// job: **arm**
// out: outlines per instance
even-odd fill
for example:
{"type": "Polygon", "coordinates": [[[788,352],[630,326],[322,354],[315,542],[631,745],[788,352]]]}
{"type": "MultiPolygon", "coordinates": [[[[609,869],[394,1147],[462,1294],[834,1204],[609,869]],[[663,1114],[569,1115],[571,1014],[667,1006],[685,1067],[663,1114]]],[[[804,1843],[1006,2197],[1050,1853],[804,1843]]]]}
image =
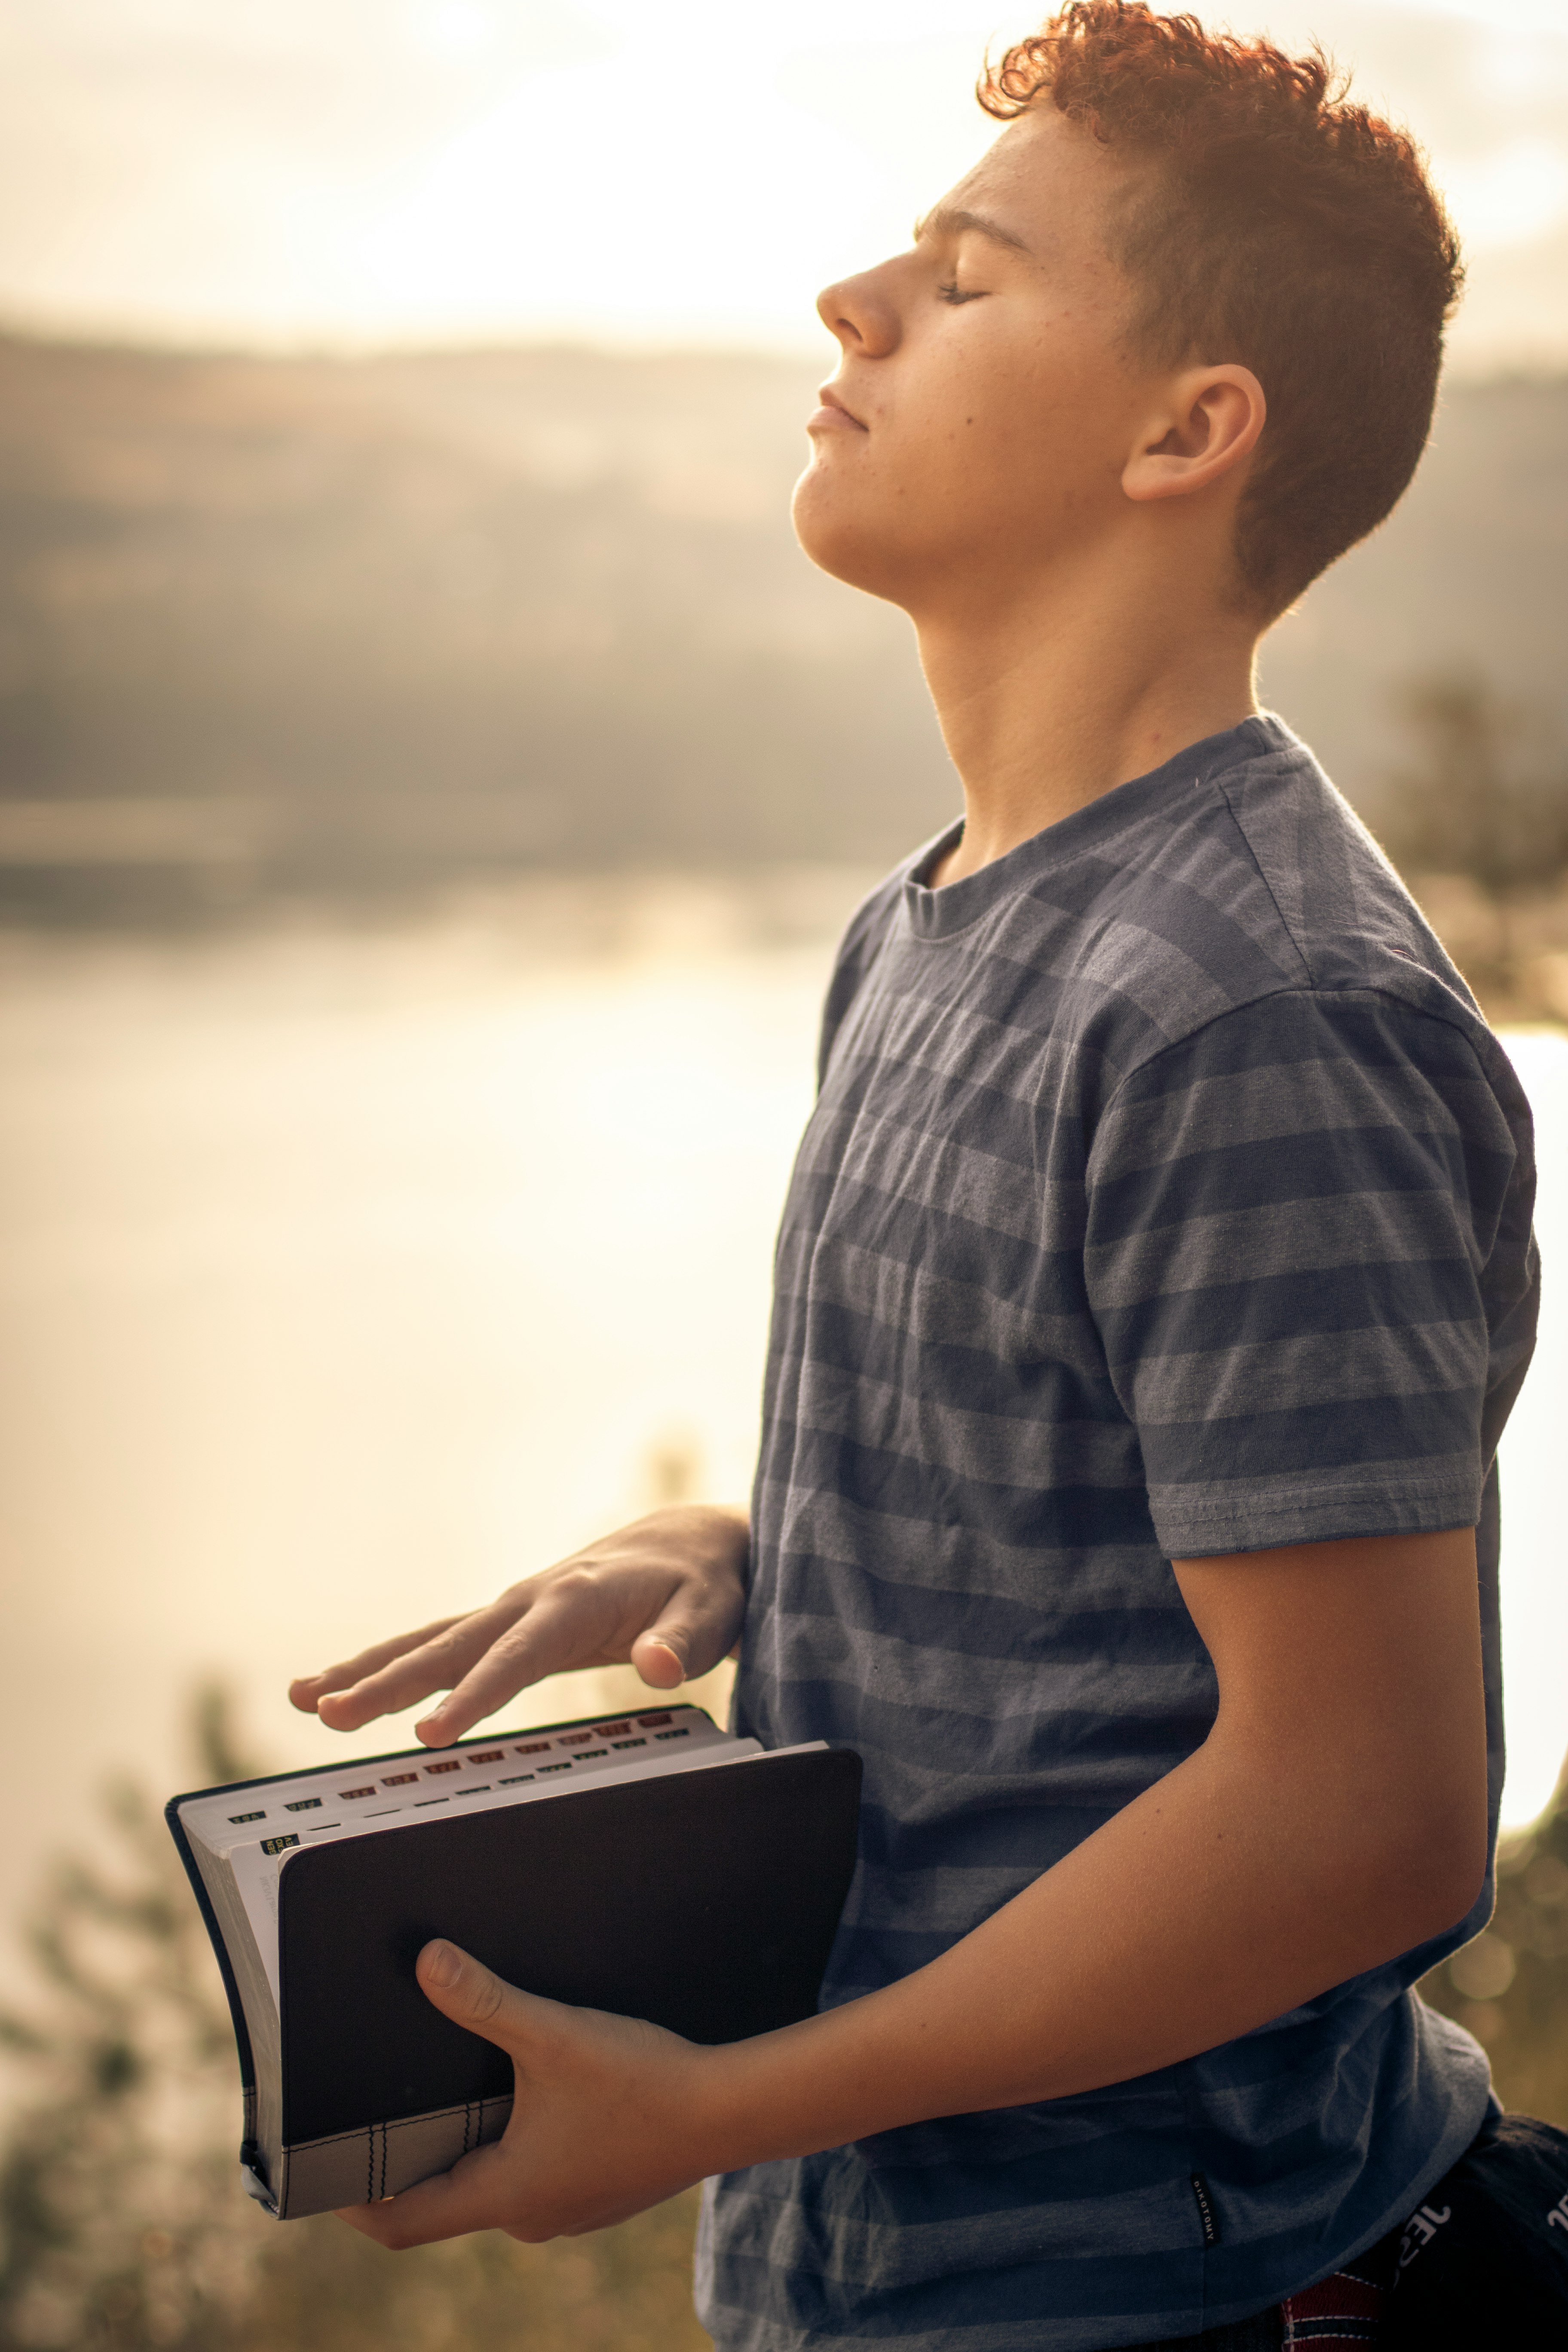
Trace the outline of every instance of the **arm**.
{"type": "Polygon", "coordinates": [[[1217,1670],[1219,1714],[1205,1744],[946,1954],[895,1985],[784,2031],[721,2049],[700,2049],[647,2025],[566,2008],[520,1993],[445,1944],[421,1955],[421,1982],[438,2008],[510,2051],[518,2071],[518,2100],[507,2136],[440,2179],[345,2217],[393,2247],[495,2226],[531,2240],[605,2225],[709,2173],[828,2147],[929,2117],[1067,2095],[1166,2065],[1231,2039],[1439,1932],[1464,1915],[1483,1879],[1487,1845],[1486,1757],[1474,1542],[1468,1529],[1436,1535],[1343,1540],[1176,1564],[1182,1591],[1217,1670]]]}
{"type": "Polygon", "coordinates": [[[665,1691],[706,1672],[728,1654],[738,1637],[743,1609],[750,1529],[744,1512],[718,1507],[674,1507],[655,1512],[510,1589],[488,1608],[442,1620],[369,1648],[349,1660],[293,1683],[289,1696],[295,1706],[345,1733],[445,1689],[449,1695],[415,1725],[416,1736],[430,1747],[449,1744],[525,1687],[552,1674],[629,1662],[650,1686],[665,1691]]]}

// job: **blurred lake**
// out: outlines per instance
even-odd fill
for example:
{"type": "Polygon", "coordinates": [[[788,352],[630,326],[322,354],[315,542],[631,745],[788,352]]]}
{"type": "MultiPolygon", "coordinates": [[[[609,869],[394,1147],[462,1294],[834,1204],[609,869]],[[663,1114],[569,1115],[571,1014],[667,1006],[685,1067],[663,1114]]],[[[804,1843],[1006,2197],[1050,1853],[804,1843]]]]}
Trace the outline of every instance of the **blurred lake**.
{"type": "MultiPolygon", "coordinates": [[[[130,1767],[161,1795],[188,1782],[180,1721],[195,1678],[217,1674],[238,1694],[244,1729],[269,1767],[403,1744],[403,1721],[342,1741],[287,1707],[286,1679],[388,1633],[471,1604],[665,1495],[745,1496],[755,1442],[773,1234],[793,1150],[811,1100],[817,1006],[837,929],[873,874],[798,866],[752,881],[543,878],[358,927],[321,917],[176,940],[0,936],[0,1547],[11,1624],[2,1664],[5,1816],[0,1916],[14,1918],[48,1849],[91,1840],[91,1794],[108,1772],[130,1767]]],[[[1568,1381],[1568,1315],[1552,1285],[1542,1354],[1505,1446],[1505,1640],[1512,1752],[1507,1814],[1524,1821],[1546,1800],[1568,1737],[1568,1613],[1558,1475],[1568,1381]]],[[[1568,1260],[1568,1037],[1542,1031],[1509,1039],[1541,1124],[1542,1247],[1553,1267],[1568,1260]]],[[[616,1675],[545,1686],[505,1712],[536,1721],[616,1704],[616,1675]]],[[[0,1943],[0,1978],[17,1972],[10,1937],[0,1943]]]]}

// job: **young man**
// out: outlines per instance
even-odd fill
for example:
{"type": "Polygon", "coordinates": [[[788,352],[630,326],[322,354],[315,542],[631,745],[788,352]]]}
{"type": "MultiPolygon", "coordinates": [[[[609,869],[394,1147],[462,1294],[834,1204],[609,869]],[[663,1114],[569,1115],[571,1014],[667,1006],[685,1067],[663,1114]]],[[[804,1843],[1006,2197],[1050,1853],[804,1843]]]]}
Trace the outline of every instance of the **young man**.
{"type": "Polygon", "coordinates": [[[1008,127],[900,257],[823,295],[843,362],[816,415],[795,520],[816,562],[908,611],[964,796],[964,819],[877,891],[850,925],[826,1004],[821,1091],[785,1207],[755,1510],[664,1510],[502,1596],[296,1685],[296,1701],[344,1730],[444,1690],[418,1733],[443,1743],[549,1672],[627,1658],[661,1690],[740,1647],[737,1723],[769,1742],[837,1738],[867,1761],[861,1860],[817,2018],[721,2050],[530,1997],[441,1943],[419,1961],[431,2000],[513,2053],[520,2093],[507,2137],[437,2180],[347,2218],[390,2247],[497,2225],[528,2240],[596,2228],[706,2176],[700,2312],[723,2352],[875,2342],[924,2349],[1279,2343],[1281,2303],[1384,2237],[1468,2147],[1489,2108],[1485,2056],[1410,1988],[1486,1918],[1499,1782],[1494,1447],[1529,1355],[1534,1299],[1528,1117],[1510,1067],[1418,911],[1304,749],[1252,697],[1260,632],[1403,492],[1427,433],[1458,252],[1409,142],[1337,97],[1322,68],[1117,0],[1079,0],[991,74],[983,95],[1008,127]]]}

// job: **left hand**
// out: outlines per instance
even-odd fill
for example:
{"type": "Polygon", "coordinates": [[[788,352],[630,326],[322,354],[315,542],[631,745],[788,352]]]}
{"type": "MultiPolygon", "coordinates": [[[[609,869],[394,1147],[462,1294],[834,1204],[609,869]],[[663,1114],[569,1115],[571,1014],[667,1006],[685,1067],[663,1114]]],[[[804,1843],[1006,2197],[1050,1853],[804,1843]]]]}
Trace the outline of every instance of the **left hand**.
{"type": "Polygon", "coordinates": [[[426,1946],[416,1964],[420,1988],[441,2012],[509,2053],[515,2069],[514,2106],[503,2138],[466,2155],[452,2169],[387,2200],[343,2210],[339,2218],[395,2251],[492,2228],[528,2242],[593,2231],[621,2221],[689,2187],[710,2168],[699,2152],[703,2065],[714,2054],[650,2023],[544,2000],[518,1990],[454,1945],[440,1940],[426,1946]]]}

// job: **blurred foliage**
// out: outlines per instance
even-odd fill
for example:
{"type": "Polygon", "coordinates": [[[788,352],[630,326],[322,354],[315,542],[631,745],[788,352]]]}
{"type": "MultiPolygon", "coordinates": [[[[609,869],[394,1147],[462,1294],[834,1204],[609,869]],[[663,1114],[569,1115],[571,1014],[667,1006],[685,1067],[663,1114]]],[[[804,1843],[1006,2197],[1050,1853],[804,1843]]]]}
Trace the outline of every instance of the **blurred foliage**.
{"type": "MultiPolygon", "coordinates": [[[[1484,677],[1476,673],[1416,679],[1399,697],[1414,757],[1394,780],[1382,809],[1378,833],[1491,1019],[1568,1020],[1568,749],[1544,721],[1505,701],[1484,677]]],[[[1568,1783],[1529,1832],[1504,1841],[1499,1853],[1497,1909],[1489,1928],[1424,1981],[1424,1997],[1469,2029],[1487,2046],[1503,2104],[1568,2127],[1568,1783]]]]}
{"type": "Polygon", "coordinates": [[[1568,1021],[1568,748],[1543,716],[1506,702],[1484,677],[1474,673],[1430,677],[1407,683],[1396,698],[1411,751],[1390,780],[1379,807],[1376,831],[1490,1019],[1568,1021]]]}
{"type": "MultiPolygon", "coordinates": [[[[0,2038],[26,2084],[7,2118],[0,2151],[0,2352],[703,2352],[709,2342],[691,2313],[689,2273],[695,2193],[611,2231],[544,2247],[521,2247],[497,2232],[392,2257],[328,2216],[278,2225],[241,2193],[237,2158],[240,2109],[230,2021],[205,1934],[161,1815],[134,1786],[121,1784],[107,1799],[110,1856],[100,1867],[63,1862],[48,1884],[28,1938],[45,1990],[37,2014],[0,2016],[0,2038]]],[[[195,1722],[198,1784],[244,1778],[259,1768],[239,1751],[220,1692],[199,1697],[195,1722]]]]}
{"type": "MultiPolygon", "coordinates": [[[[9,2116],[0,2154],[0,2352],[703,2352],[709,2341],[691,2314],[689,2272],[694,2193],[611,2231],[544,2247],[521,2247],[497,2232],[392,2257],[327,2216],[278,2225],[242,2195],[236,2159],[239,2108],[229,2021],[206,1937],[160,1815],[132,1786],[120,1785],[107,1801],[112,1855],[100,1869],[63,1863],[49,1882],[29,1939],[47,1990],[39,2015],[0,2017],[0,2038],[31,2083],[9,2116]]],[[[1503,1845],[1493,1925],[1423,1983],[1423,1994],[1486,2042],[1504,2103],[1568,2126],[1568,1780],[1540,1822],[1503,1845]]],[[[221,1694],[205,1693],[196,1705],[197,1770],[203,1783],[247,1776],[256,1766],[238,1750],[221,1694]]]]}
{"type": "Polygon", "coordinates": [[[1531,1829],[1504,1840],[1499,1851],[1497,1906],[1490,1927],[1423,1981],[1424,1998],[1471,2031],[1488,2048],[1499,2096],[1505,2105],[1568,2128],[1568,1778],[1565,1774],[1552,1802],[1531,1829]]]}
{"type": "Polygon", "coordinates": [[[1407,872],[1464,874],[1495,896],[1556,884],[1568,869],[1568,751],[1523,712],[1503,701],[1483,677],[1468,676],[1418,678],[1404,688],[1396,699],[1416,757],[1393,778],[1379,827],[1391,856],[1407,872]]]}

